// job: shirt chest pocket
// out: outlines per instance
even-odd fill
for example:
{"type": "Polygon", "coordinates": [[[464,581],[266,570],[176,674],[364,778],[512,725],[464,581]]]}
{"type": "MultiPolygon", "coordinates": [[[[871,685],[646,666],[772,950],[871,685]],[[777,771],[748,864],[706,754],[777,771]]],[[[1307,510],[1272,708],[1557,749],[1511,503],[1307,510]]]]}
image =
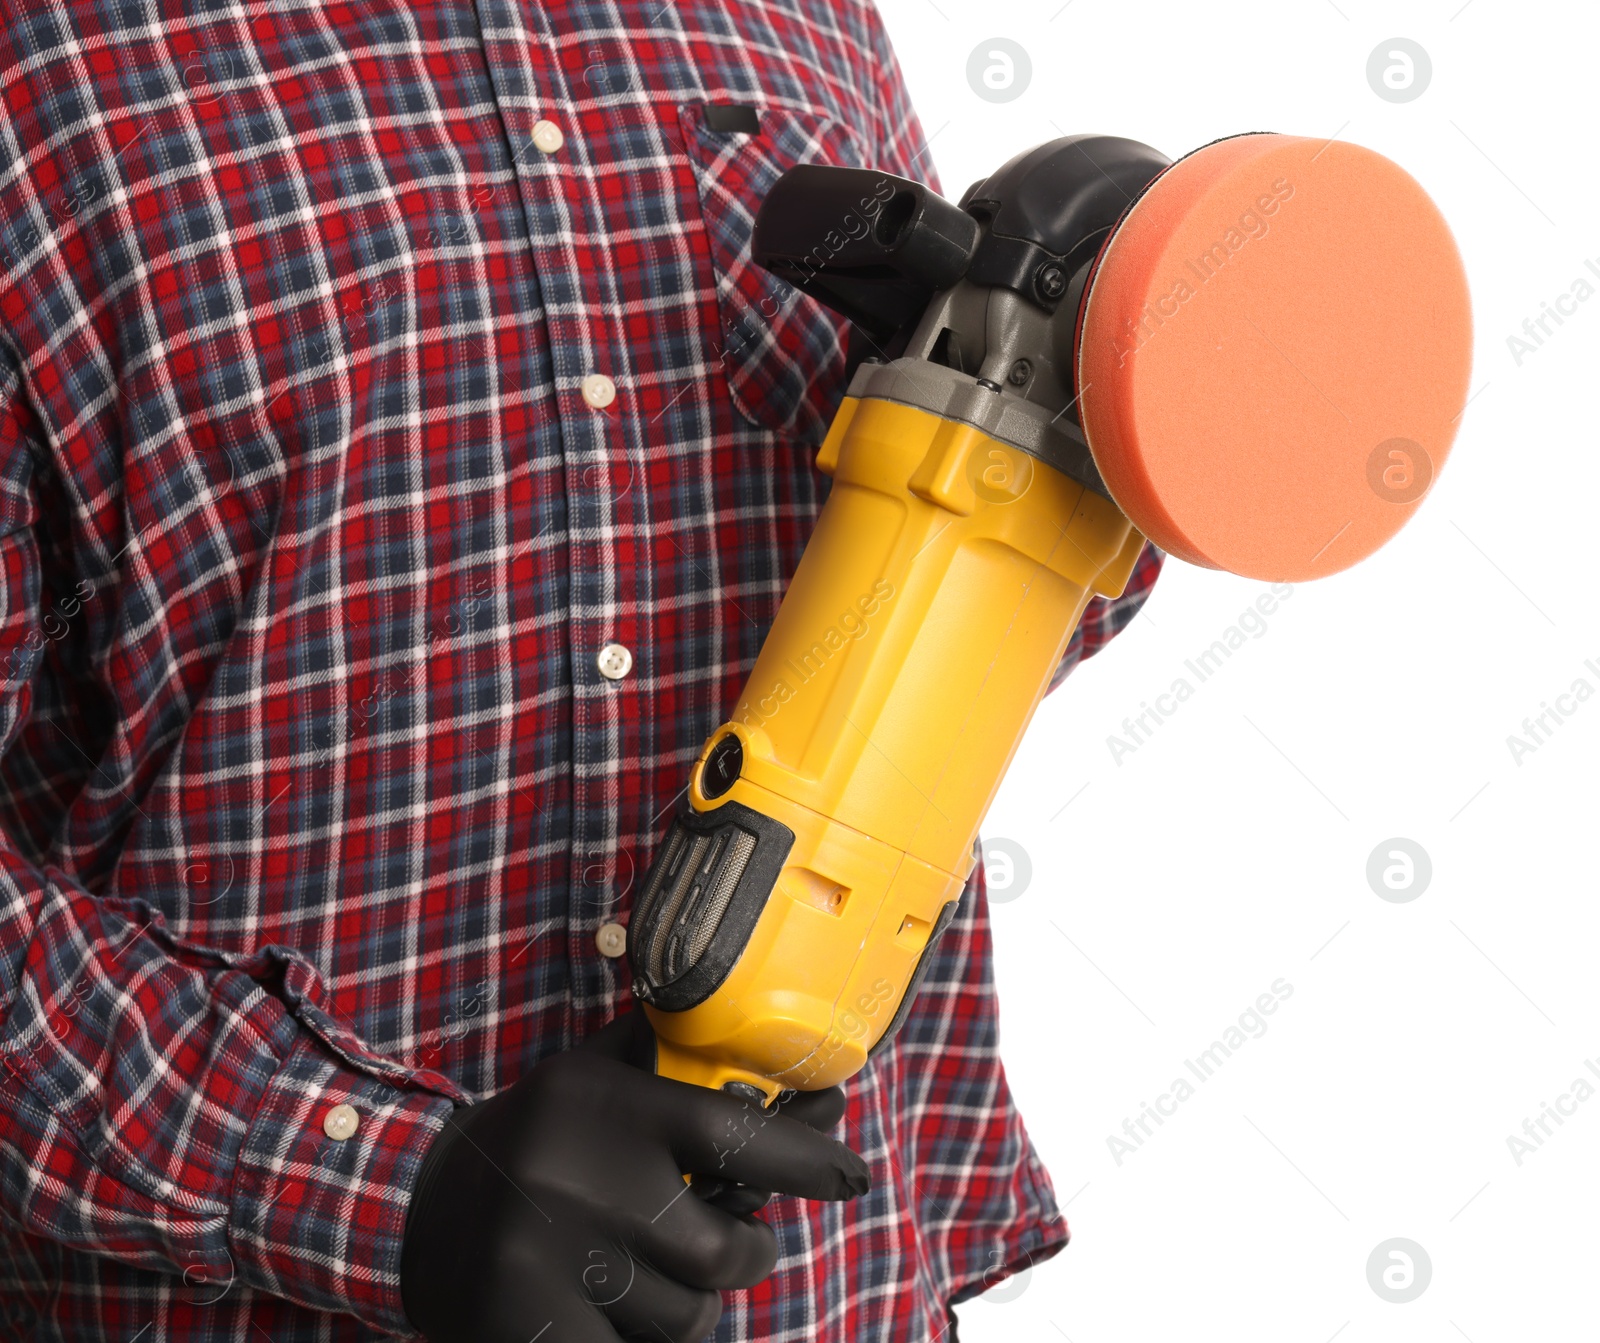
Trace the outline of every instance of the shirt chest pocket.
{"type": "Polygon", "coordinates": [[[756,264],[750,255],[754,218],[764,196],[785,170],[804,162],[868,167],[866,152],[854,132],[821,112],[711,104],[696,100],[678,108],[682,138],[694,175],[716,289],[720,326],[714,349],[736,409],[749,423],[799,441],[821,443],[844,389],[846,322],[756,264]]]}

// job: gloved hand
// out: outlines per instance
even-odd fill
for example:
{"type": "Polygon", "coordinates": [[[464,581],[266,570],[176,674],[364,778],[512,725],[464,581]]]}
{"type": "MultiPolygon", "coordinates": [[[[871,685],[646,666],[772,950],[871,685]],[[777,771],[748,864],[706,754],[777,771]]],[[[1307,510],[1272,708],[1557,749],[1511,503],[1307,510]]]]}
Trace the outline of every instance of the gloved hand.
{"type": "Polygon", "coordinates": [[[817,1130],[836,1123],[845,1103],[838,1089],[799,1095],[777,1110],[666,1078],[626,1061],[651,1048],[646,1021],[637,1013],[619,1019],[578,1048],[546,1059],[509,1089],[476,1105],[457,1110],[425,1156],[411,1202],[402,1251],[402,1299],[411,1322],[434,1343],[616,1343],[619,1339],[697,1343],[713,1329],[722,1311],[719,1290],[752,1286],[770,1274],[778,1252],[772,1229],[752,1215],[737,1216],[689,1191],[684,1173],[743,1183],[730,1206],[758,1207],[767,1189],[813,1199],[844,1200],[870,1188],[868,1169],[858,1154],[817,1130]]]}

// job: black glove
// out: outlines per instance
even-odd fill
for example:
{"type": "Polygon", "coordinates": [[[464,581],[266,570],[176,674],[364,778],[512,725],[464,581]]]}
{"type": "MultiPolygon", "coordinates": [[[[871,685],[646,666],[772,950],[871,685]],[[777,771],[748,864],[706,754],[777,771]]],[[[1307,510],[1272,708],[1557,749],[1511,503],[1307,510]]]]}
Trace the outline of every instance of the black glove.
{"type": "Polygon", "coordinates": [[[618,1343],[618,1339],[697,1343],[713,1329],[722,1311],[719,1290],[752,1286],[769,1274],[776,1260],[776,1238],[764,1221],[732,1213],[689,1190],[684,1173],[732,1208],[758,1207],[767,1189],[812,1199],[849,1200],[871,1187],[867,1166],[857,1154],[821,1132],[843,1113],[843,1094],[836,1089],[799,1096],[779,1110],[654,1075],[635,1064],[654,1052],[647,1025],[638,1013],[617,1020],[578,1049],[551,1056],[507,1090],[482,1103],[457,1110],[425,1156],[410,1205],[402,1252],[401,1289],[409,1320],[434,1343],[618,1343]]]}

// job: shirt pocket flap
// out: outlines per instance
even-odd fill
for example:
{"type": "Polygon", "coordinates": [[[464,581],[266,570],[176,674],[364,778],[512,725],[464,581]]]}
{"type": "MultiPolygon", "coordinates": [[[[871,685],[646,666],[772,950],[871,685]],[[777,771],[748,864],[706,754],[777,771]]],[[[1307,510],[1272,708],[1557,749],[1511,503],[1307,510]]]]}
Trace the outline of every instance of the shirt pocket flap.
{"type": "Polygon", "coordinates": [[[766,194],[786,170],[802,162],[867,167],[866,151],[854,132],[822,111],[770,107],[735,107],[700,100],[679,106],[683,143],[694,174],[715,283],[721,328],[717,352],[735,408],[752,424],[796,440],[821,443],[844,389],[847,321],[757,265],[750,254],[755,215],[766,194]]]}

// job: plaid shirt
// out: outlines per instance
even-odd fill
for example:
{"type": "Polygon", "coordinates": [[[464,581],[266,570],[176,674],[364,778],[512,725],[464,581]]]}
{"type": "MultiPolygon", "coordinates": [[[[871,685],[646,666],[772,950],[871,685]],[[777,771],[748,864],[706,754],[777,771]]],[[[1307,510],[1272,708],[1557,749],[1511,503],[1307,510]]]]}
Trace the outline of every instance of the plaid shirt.
{"type": "MultiPolygon", "coordinates": [[[[452,1106],[495,1091],[626,1006],[625,965],[597,949],[597,928],[620,921],[698,746],[736,698],[825,493],[812,455],[843,387],[840,323],[750,264],[752,209],[783,168],[807,159],[928,176],[926,148],[879,20],[865,0],[609,0],[538,8],[521,0],[289,0],[210,6],[167,0],[36,0],[0,17],[0,1237],[0,1333],[33,1340],[348,1340],[406,1331],[396,1276],[405,1209],[420,1157],[452,1106]],[[715,102],[759,107],[759,133],[716,130],[715,102]],[[607,680],[595,659],[610,642],[632,650],[632,673],[607,680]],[[324,1131],[336,1105],[354,1107],[354,1137],[324,1131]]],[[[950,1303],[1065,1242],[1047,1178],[1012,1107],[999,1062],[983,892],[972,886],[898,1042],[851,1084],[847,1137],[875,1166],[874,1191],[850,1207],[773,1203],[782,1256],[771,1280],[730,1300],[718,1338],[904,1342],[944,1331],[950,1303]]],[[[1148,553],[1126,598],[1093,608],[1063,670],[1126,624],[1156,573],[1148,553]]]]}

